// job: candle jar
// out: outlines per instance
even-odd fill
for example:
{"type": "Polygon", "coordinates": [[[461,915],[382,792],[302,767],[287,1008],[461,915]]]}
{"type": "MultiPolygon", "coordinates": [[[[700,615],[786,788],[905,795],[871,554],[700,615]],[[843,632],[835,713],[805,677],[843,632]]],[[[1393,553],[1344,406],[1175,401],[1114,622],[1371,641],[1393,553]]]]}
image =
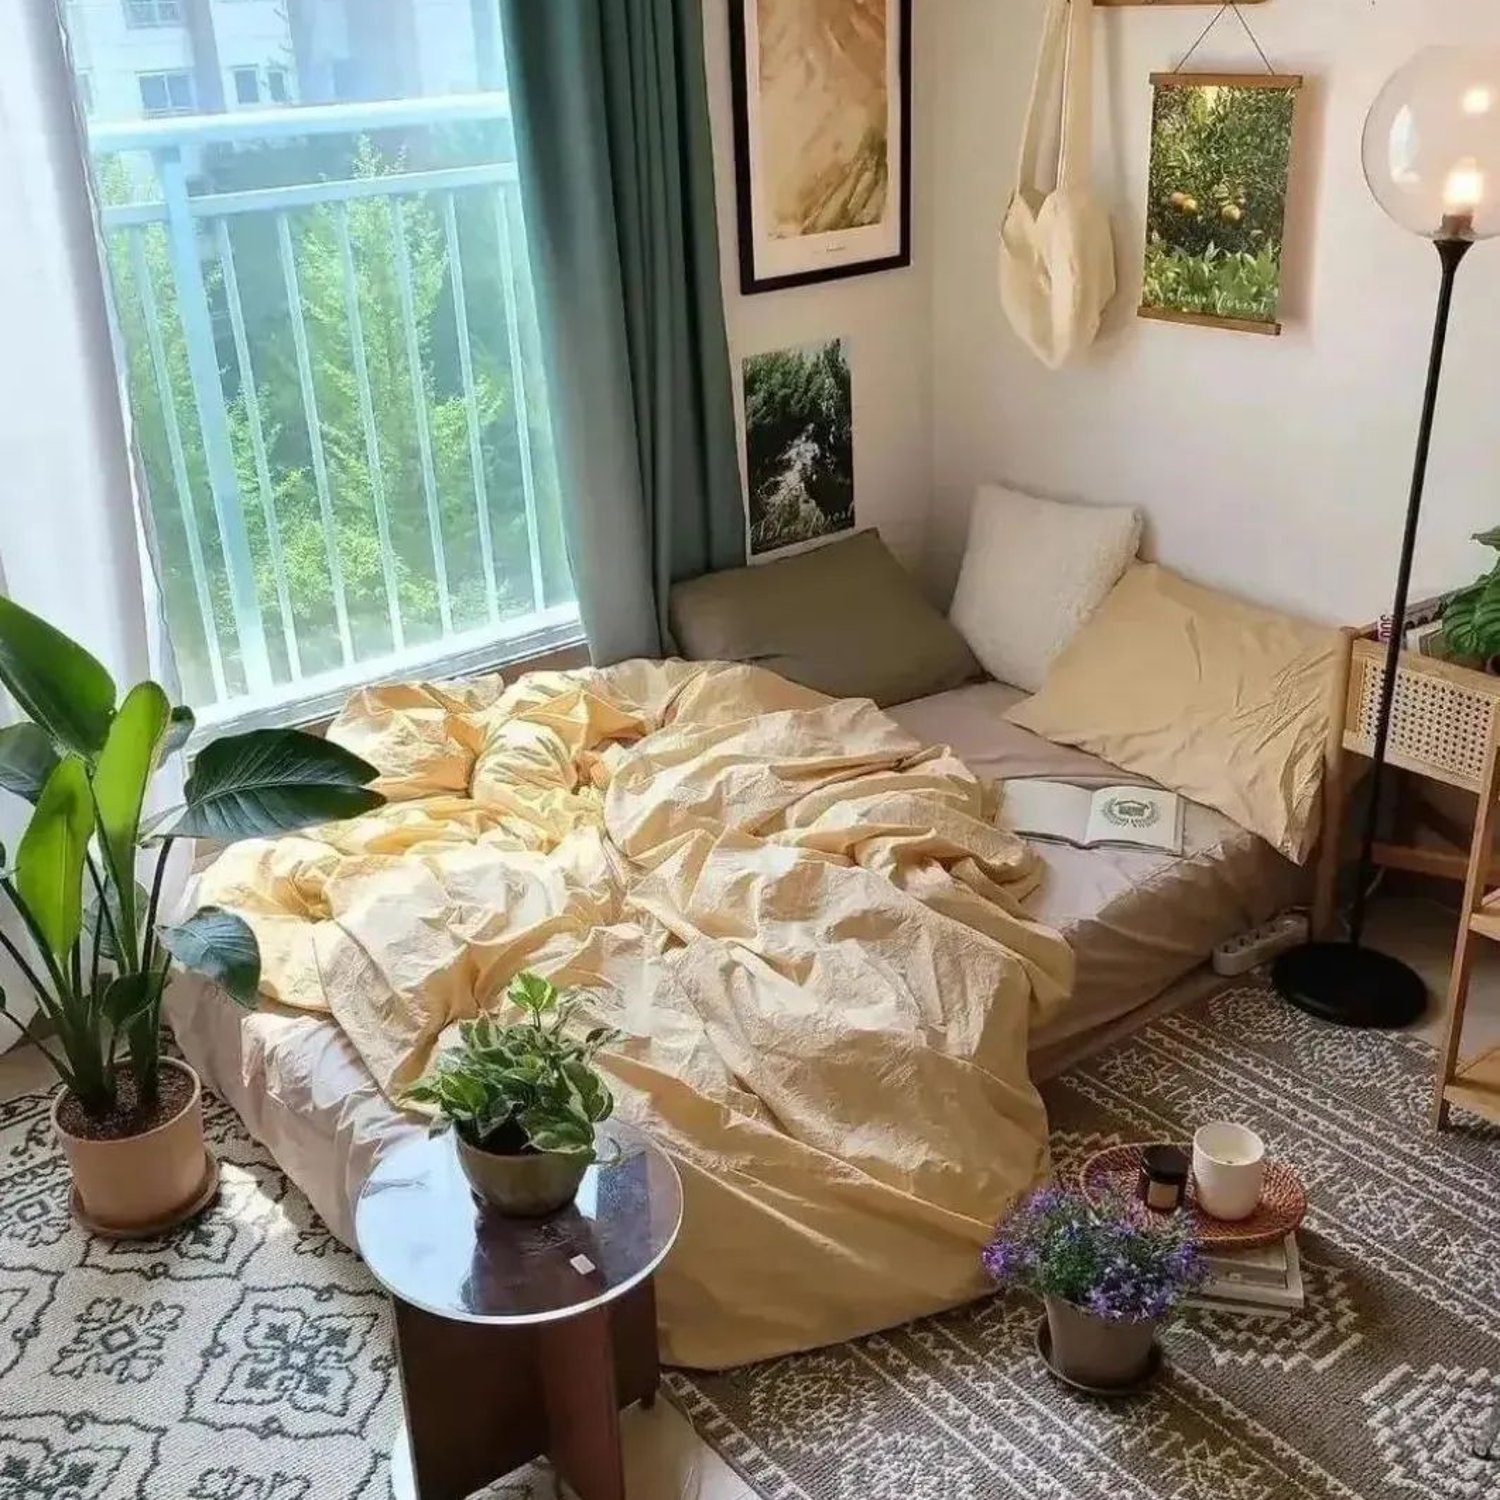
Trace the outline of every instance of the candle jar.
{"type": "Polygon", "coordinates": [[[1137,1188],[1137,1197],[1151,1211],[1165,1215],[1179,1210],[1184,1203],[1190,1166],[1187,1153],[1175,1146],[1157,1145],[1146,1147],[1141,1154],[1141,1167],[1137,1188]]]}

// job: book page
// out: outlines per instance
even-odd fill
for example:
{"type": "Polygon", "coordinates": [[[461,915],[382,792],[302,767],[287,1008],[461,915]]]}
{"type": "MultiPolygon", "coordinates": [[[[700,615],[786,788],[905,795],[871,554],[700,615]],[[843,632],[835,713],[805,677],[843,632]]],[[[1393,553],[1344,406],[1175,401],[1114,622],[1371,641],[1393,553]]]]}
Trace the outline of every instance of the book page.
{"type": "Polygon", "coordinates": [[[1135,845],[1171,852],[1181,852],[1181,799],[1174,793],[1136,786],[1107,788],[1093,794],[1084,842],[1089,846],[1109,843],[1135,845]]]}
{"type": "Polygon", "coordinates": [[[1040,779],[1016,779],[1004,783],[997,821],[999,825],[1024,836],[1055,840],[1082,845],[1085,839],[1094,799],[1091,791],[1070,784],[1040,779]]]}

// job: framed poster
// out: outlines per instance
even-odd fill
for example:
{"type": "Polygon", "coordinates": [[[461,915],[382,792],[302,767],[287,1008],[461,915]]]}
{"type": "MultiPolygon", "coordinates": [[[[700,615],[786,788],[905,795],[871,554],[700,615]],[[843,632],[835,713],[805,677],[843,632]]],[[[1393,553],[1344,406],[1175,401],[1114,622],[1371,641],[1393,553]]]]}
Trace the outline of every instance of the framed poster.
{"type": "Polygon", "coordinates": [[[1165,73],[1156,75],[1141,316],[1273,335],[1280,334],[1279,310],[1289,171],[1296,103],[1303,80],[1300,76],[1165,73]]]}
{"type": "Polygon", "coordinates": [[[829,340],[748,356],[743,362],[749,557],[753,560],[792,549],[801,550],[854,528],[853,406],[850,367],[842,339],[829,340]]]}
{"type": "Polygon", "coordinates": [[[730,9],[741,290],[751,294],[904,266],[910,264],[911,0],[728,0],[730,9]]]}

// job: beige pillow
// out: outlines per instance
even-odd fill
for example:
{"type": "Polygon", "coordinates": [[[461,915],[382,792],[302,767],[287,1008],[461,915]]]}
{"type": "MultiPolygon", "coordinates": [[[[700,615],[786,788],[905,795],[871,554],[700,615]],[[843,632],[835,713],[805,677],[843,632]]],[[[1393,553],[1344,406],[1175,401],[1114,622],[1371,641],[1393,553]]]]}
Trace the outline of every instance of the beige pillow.
{"type": "Polygon", "coordinates": [[[948,690],[984,674],[959,632],[937,611],[873,530],[801,554],[764,564],[716,573],[676,585],[670,595],[669,624],[678,648],[687,659],[753,663],[800,684],[836,697],[871,698],[881,707],[948,690]]]}
{"type": "Polygon", "coordinates": [[[1317,835],[1317,814],[1333,707],[1341,690],[1342,635],[1192,584],[1158,565],[1139,565],[1128,571],[1059,658],[1040,692],[1009,711],[1010,721],[1056,742],[1081,748],[1217,809],[1300,864],[1306,861],[1317,835]]]}

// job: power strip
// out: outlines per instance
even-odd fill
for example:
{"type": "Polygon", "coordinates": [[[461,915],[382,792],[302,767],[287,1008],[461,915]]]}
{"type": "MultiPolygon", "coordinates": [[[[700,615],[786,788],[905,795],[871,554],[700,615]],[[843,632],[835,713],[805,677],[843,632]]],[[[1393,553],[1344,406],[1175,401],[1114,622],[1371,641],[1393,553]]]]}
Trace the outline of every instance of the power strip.
{"type": "Polygon", "coordinates": [[[1310,935],[1310,921],[1304,913],[1284,912],[1265,924],[1218,946],[1212,954],[1212,966],[1218,974],[1228,977],[1240,976],[1268,962],[1284,951],[1307,941],[1310,935]]]}

